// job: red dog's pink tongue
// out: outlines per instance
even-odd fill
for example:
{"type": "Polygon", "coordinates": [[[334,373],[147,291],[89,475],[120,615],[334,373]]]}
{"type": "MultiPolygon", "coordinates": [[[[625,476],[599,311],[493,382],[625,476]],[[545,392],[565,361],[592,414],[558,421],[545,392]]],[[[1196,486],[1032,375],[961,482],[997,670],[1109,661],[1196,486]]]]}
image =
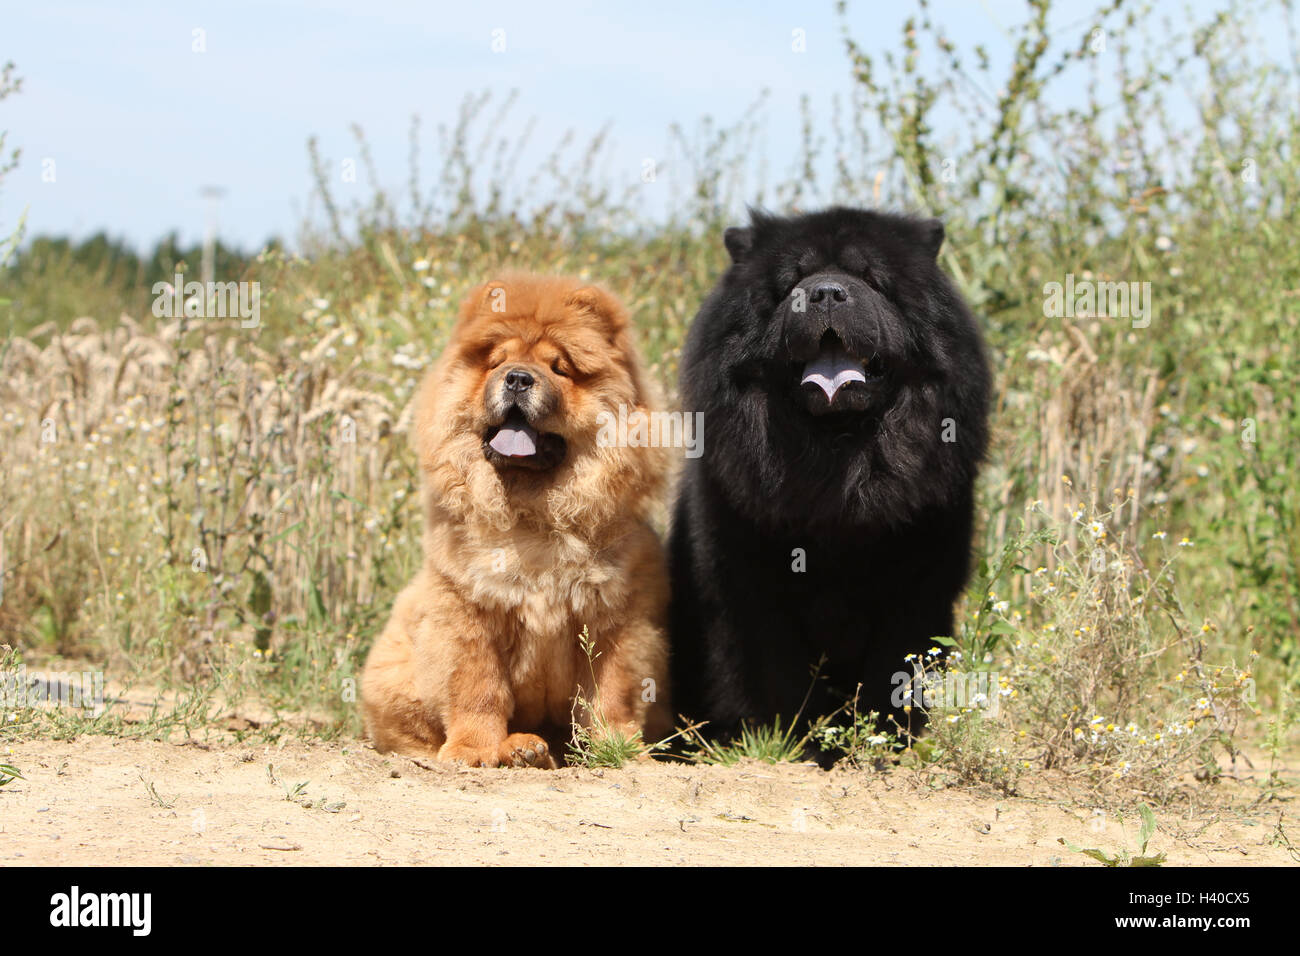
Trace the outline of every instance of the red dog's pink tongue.
{"type": "Polygon", "coordinates": [[[861,363],[853,358],[839,346],[833,346],[824,350],[806,365],[801,384],[814,384],[821,388],[829,400],[833,400],[838,389],[848,382],[865,382],[866,380],[861,363]]]}
{"type": "Polygon", "coordinates": [[[534,455],[536,451],[535,432],[527,426],[517,428],[503,425],[489,443],[490,447],[500,454],[506,457],[526,457],[534,455]]]}

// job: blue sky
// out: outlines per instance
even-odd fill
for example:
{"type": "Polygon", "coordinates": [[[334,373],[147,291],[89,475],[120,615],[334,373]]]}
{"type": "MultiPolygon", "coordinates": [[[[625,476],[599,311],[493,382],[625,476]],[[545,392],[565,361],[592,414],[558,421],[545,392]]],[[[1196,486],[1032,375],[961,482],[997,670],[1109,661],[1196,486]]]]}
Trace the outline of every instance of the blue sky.
{"type": "MultiPolygon", "coordinates": [[[[103,229],[143,247],[174,228],[188,240],[200,236],[205,209],[199,187],[216,183],[227,191],[219,206],[220,234],[225,241],[252,248],[274,233],[292,241],[313,192],[305,142],[315,134],[325,155],[335,161],[358,154],[348,126],[362,125],[385,186],[401,191],[407,179],[411,114],[421,116],[429,165],[436,125],[452,122],[466,93],[519,91],[516,122],[535,117],[538,156],[571,128],[584,141],[608,123],[611,127],[610,176],[635,178],[645,157],[663,157],[673,121],[689,128],[705,115],[733,124],[767,87],[762,159],[774,174],[783,173],[794,156],[793,138],[779,133],[797,128],[799,98],[806,93],[823,116],[834,94],[846,95],[852,83],[832,2],[697,4],[670,0],[650,4],[505,2],[461,3],[128,2],[51,2],[3,4],[0,60],[14,60],[25,89],[0,105],[0,127],[23,152],[20,168],[5,180],[0,197],[0,236],[27,209],[29,232],[82,236],[103,229]],[[791,52],[792,30],[806,30],[807,53],[791,52]],[[505,30],[505,51],[493,52],[493,30],[505,30]],[[195,30],[201,30],[206,52],[194,52],[195,30]],[[54,183],[41,180],[53,160],[54,183]]],[[[1010,54],[1009,28],[1025,16],[1021,0],[933,0],[932,9],[956,39],[984,43],[998,59],[1010,54]]],[[[895,46],[910,2],[856,0],[848,12],[853,35],[874,54],[895,46]]],[[[1056,23],[1073,25],[1096,6],[1095,0],[1064,0],[1056,23]]],[[[365,176],[355,185],[337,184],[341,200],[366,197],[365,176]]]]}

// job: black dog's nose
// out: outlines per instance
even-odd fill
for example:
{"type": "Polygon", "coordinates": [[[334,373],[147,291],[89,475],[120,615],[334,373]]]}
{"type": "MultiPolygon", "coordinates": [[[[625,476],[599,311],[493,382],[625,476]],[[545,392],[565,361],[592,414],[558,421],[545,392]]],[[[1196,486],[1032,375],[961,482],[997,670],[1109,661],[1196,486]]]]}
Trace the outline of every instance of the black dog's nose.
{"type": "Polygon", "coordinates": [[[849,297],[847,288],[839,282],[829,280],[816,283],[809,292],[810,301],[817,304],[828,298],[835,302],[846,302],[849,297]]]}
{"type": "Polygon", "coordinates": [[[534,383],[534,377],[528,372],[521,369],[514,369],[507,372],[505,379],[505,385],[506,389],[514,392],[523,392],[531,388],[534,383]]]}

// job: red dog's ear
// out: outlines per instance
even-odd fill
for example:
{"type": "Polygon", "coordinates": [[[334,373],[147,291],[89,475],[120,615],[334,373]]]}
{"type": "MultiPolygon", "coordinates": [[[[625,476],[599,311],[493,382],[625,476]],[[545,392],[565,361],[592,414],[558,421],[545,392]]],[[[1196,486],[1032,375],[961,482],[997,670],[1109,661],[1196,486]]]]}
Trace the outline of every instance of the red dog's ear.
{"type": "Polygon", "coordinates": [[[612,295],[598,286],[585,286],[569,293],[564,300],[565,306],[584,313],[605,318],[612,336],[623,331],[628,325],[628,316],[622,304],[612,295]]]}
{"type": "Polygon", "coordinates": [[[599,286],[584,286],[569,293],[564,300],[567,307],[584,314],[601,318],[605,326],[605,335],[618,354],[625,357],[628,371],[632,379],[638,405],[660,405],[657,392],[640,364],[628,312],[619,299],[599,286]]]}
{"type": "Polygon", "coordinates": [[[463,321],[481,313],[505,314],[507,303],[506,283],[501,280],[493,279],[478,286],[469,292],[461,304],[460,317],[463,321]]]}

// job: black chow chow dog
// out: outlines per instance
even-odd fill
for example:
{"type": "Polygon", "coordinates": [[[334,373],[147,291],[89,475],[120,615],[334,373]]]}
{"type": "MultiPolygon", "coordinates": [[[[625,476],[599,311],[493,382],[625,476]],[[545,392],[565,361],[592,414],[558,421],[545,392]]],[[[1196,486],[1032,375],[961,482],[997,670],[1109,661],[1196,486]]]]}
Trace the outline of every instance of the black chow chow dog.
{"type": "Polygon", "coordinates": [[[683,409],[702,412],[708,429],[702,457],[686,462],[671,534],[673,683],[678,712],[709,721],[709,732],[732,733],[743,723],[826,715],[857,693],[859,712],[900,713],[905,654],[926,651],[932,637],[951,633],[953,602],[968,577],[974,479],[986,446],[990,374],[976,321],[935,261],[945,234],[941,222],[844,207],[790,218],[752,213],[752,225],[724,233],[732,264],[703,305],[690,330],[680,364],[683,409]]]}

